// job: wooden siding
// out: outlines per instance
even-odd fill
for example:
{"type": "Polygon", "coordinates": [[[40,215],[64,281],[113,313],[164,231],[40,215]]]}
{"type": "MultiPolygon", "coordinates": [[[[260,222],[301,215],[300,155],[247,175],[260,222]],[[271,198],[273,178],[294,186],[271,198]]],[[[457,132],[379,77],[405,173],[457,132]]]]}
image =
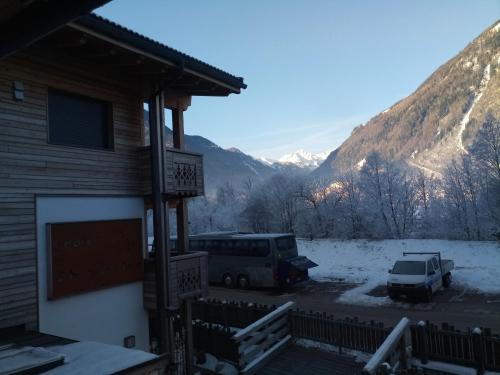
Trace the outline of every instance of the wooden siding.
{"type": "Polygon", "coordinates": [[[0,62],[0,328],[23,324],[30,328],[37,329],[36,229],[35,194],[136,195],[142,194],[141,165],[138,153],[143,141],[143,105],[139,95],[128,89],[124,88],[125,84],[114,82],[102,75],[92,75],[89,71],[70,65],[60,65],[56,62],[38,58],[35,53],[24,52],[0,62]],[[48,144],[47,119],[47,94],[49,87],[110,101],[113,108],[114,150],[100,150],[48,144]],[[13,101],[13,81],[21,81],[24,85],[24,101],[13,101]]]}

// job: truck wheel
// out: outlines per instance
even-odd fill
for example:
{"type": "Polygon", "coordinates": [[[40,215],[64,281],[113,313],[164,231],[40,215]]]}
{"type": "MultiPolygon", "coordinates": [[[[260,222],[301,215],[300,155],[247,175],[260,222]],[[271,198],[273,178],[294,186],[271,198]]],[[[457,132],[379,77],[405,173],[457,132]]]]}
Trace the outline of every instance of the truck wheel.
{"type": "Polygon", "coordinates": [[[248,289],[250,284],[248,278],[244,275],[240,275],[238,278],[238,287],[241,289],[248,289]]]}
{"type": "Polygon", "coordinates": [[[425,297],[425,302],[431,302],[432,298],[432,289],[429,287],[426,291],[425,295],[424,299],[425,297]]]}
{"type": "Polygon", "coordinates": [[[450,286],[452,281],[452,277],[451,273],[447,273],[443,278],[443,285],[446,289],[447,288],[450,286]]]}
{"type": "Polygon", "coordinates": [[[229,274],[224,274],[222,279],[224,286],[228,288],[232,288],[234,286],[234,282],[233,277],[229,274]]]}

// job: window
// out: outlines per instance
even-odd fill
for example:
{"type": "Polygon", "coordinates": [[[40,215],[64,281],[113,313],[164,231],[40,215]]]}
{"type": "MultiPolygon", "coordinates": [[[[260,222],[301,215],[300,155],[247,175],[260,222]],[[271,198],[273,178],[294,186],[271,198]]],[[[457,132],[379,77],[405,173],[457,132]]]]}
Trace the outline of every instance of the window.
{"type": "Polygon", "coordinates": [[[434,269],[431,261],[429,261],[431,260],[427,261],[427,275],[431,275],[434,271],[434,269]]]}
{"type": "Polygon", "coordinates": [[[436,258],[434,258],[436,257],[432,258],[432,262],[435,270],[438,270],[439,268],[438,262],[436,258]]]}
{"type": "Polygon", "coordinates": [[[112,111],[111,105],[109,102],[54,90],[49,90],[48,103],[49,143],[64,145],[86,147],[100,149],[113,149],[112,111]]]}
{"type": "Polygon", "coordinates": [[[425,275],[425,269],[426,263],[422,261],[397,261],[394,266],[392,272],[393,274],[414,275],[425,275]]]}
{"type": "Polygon", "coordinates": [[[293,236],[288,236],[286,237],[277,238],[276,241],[276,245],[278,249],[279,252],[285,252],[287,251],[295,248],[295,240],[293,236]]]}
{"type": "Polygon", "coordinates": [[[269,244],[269,240],[248,240],[235,240],[235,244],[234,246],[235,250],[234,254],[239,256],[258,257],[264,257],[268,256],[270,251],[269,244]]]}
{"type": "Polygon", "coordinates": [[[190,240],[190,250],[193,251],[207,251],[205,248],[205,241],[203,240],[190,240]]]}

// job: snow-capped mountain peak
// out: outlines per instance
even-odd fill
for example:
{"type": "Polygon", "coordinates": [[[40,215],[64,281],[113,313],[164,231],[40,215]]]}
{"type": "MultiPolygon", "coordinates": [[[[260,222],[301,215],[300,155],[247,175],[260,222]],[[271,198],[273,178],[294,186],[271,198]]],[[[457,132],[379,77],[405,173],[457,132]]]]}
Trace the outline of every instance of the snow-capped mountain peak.
{"type": "Polygon", "coordinates": [[[276,160],[268,158],[262,157],[258,158],[258,160],[262,163],[266,165],[271,166],[276,163],[276,160]]]}
{"type": "Polygon", "coordinates": [[[302,168],[315,168],[325,160],[330,152],[326,152],[315,154],[308,152],[302,149],[300,149],[292,153],[288,154],[281,157],[277,162],[284,164],[292,164],[298,166],[302,168]]]}

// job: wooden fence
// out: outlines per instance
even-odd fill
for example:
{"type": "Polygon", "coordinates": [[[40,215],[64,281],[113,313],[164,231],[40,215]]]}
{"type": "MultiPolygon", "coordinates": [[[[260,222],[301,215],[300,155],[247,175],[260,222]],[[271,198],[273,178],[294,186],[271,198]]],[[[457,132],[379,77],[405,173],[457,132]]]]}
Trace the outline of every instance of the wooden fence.
{"type": "Polygon", "coordinates": [[[241,375],[252,374],[256,373],[267,361],[284,349],[291,340],[289,320],[289,315],[290,309],[294,306],[295,302],[287,302],[253,323],[235,333],[231,338],[236,342],[238,346],[239,359],[238,366],[241,375]]]}
{"type": "MultiPolygon", "coordinates": [[[[492,335],[490,329],[482,329],[480,335],[474,335],[472,329],[467,332],[456,331],[452,325],[444,324],[440,327],[430,323],[410,326],[410,332],[413,352],[413,356],[420,359],[425,363],[428,359],[477,368],[479,375],[486,370],[495,371],[500,371],[500,336],[492,335]]],[[[309,312],[297,310],[289,310],[288,315],[291,337],[307,339],[337,346],[340,352],[343,348],[358,350],[369,353],[374,353],[384,341],[391,331],[391,327],[384,327],[382,323],[371,322],[361,322],[355,318],[351,319],[347,318],[339,319],[325,313],[309,312]]],[[[224,302],[216,300],[201,300],[193,304],[193,318],[203,321],[216,324],[210,328],[206,325],[203,329],[207,337],[194,340],[207,343],[201,346],[211,349],[215,347],[220,351],[222,357],[234,360],[235,343],[230,343],[227,339],[227,327],[244,328],[271,312],[276,307],[266,305],[230,302],[224,302]],[[215,340],[218,345],[212,345],[206,340],[215,340]]]]}
{"type": "MultiPolygon", "coordinates": [[[[345,348],[374,353],[389,334],[392,329],[384,327],[383,323],[369,322],[361,322],[356,318],[351,319],[347,318],[339,319],[331,315],[295,310],[290,310],[288,314],[291,336],[299,338],[307,339],[337,346],[340,352],[345,348]]],[[[193,303],[193,319],[220,325],[226,327],[244,328],[273,311],[275,306],[255,304],[230,302],[224,302],[208,299],[198,301],[193,303]]],[[[211,335],[219,335],[218,331],[211,335]]]]}
{"type": "Polygon", "coordinates": [[[290,313],[290,320],[292,336],[316,341],[337,346],[340,352],[345,348],[357,350],[369,353],[374,353],[383,342],[390,332],[390,328],[384,328],[383,323],[367,322],[361,322],[356,318],[351,319],[347,318],[341,319],[337,319],[331,315],[295,310],[290,313]]]}
{"type": "Polygon", "coordinates": [[[272,306],[248,303],[244,302],[229,302],[212,299],[201,299],[192,303],[192,313],[193,319],[221,325],[227,327],[243,328],[258,320],[269,313],[276,308],[276,306],[272,306]]]}
{"type": "Polygon", "coordinates": [[[500,371],[500,337],[497,335],[492,335],[489,329],[476,329],[465,332],[455,330],[453,326],[446,324],[442,324],[441,328],[428,322],[421,322],[417,325],[411,325],[412,352],[414,357],[419,358],[424,364],[430,359],[440,361],[476,368],[479,375],[485,372],[485,370],[500,371]]]}
{"type": "Polygon", "coordinates": [[[193,325],[193,337],[194,347],[198,350],[205,352],[208,352],[217,357],[222,358],[237,365],[239,360],[238,345],[232,338],[234,333],[227,327],[223,327],[217,324],[213,324],[197,321],[193,325]]]}
{"type": "Polygon", "coordinates": [[[289,312],[294,303],[288,302],[253,321],[240,329],[234,327],[250,320],[251,316],[256,317],[262,315],[267,309],[244,305],[248,310],[246,314],[240,314],[242,318],[236,320],[236,308],[242,308],[242,304],[229,304],[216,301],[214,303],[206,302],[196,303],[196,313],[192,314],[197,317],[193,325],[193,338],[195,349],[208,352],[217,357],[233,363],[239,370],[241,374],[253,374],[267,361],[282,350],[291,339],[289,324],[289,312]],[[228,325],[229,321],[234,325],[228,325]],[[205,317],[201,316],[205,312],[205,317]]]}
{"type": "Polygon", "coordinates": [[[408,318],[404,317],[394,328],[370,359],[363,369],[362,374],[365,375],[389,374],[389,369],[396,368],[402,373],[407,373],[408,365],[407,367],[406,334],[410,326],[410,322],[408,318]]]}

